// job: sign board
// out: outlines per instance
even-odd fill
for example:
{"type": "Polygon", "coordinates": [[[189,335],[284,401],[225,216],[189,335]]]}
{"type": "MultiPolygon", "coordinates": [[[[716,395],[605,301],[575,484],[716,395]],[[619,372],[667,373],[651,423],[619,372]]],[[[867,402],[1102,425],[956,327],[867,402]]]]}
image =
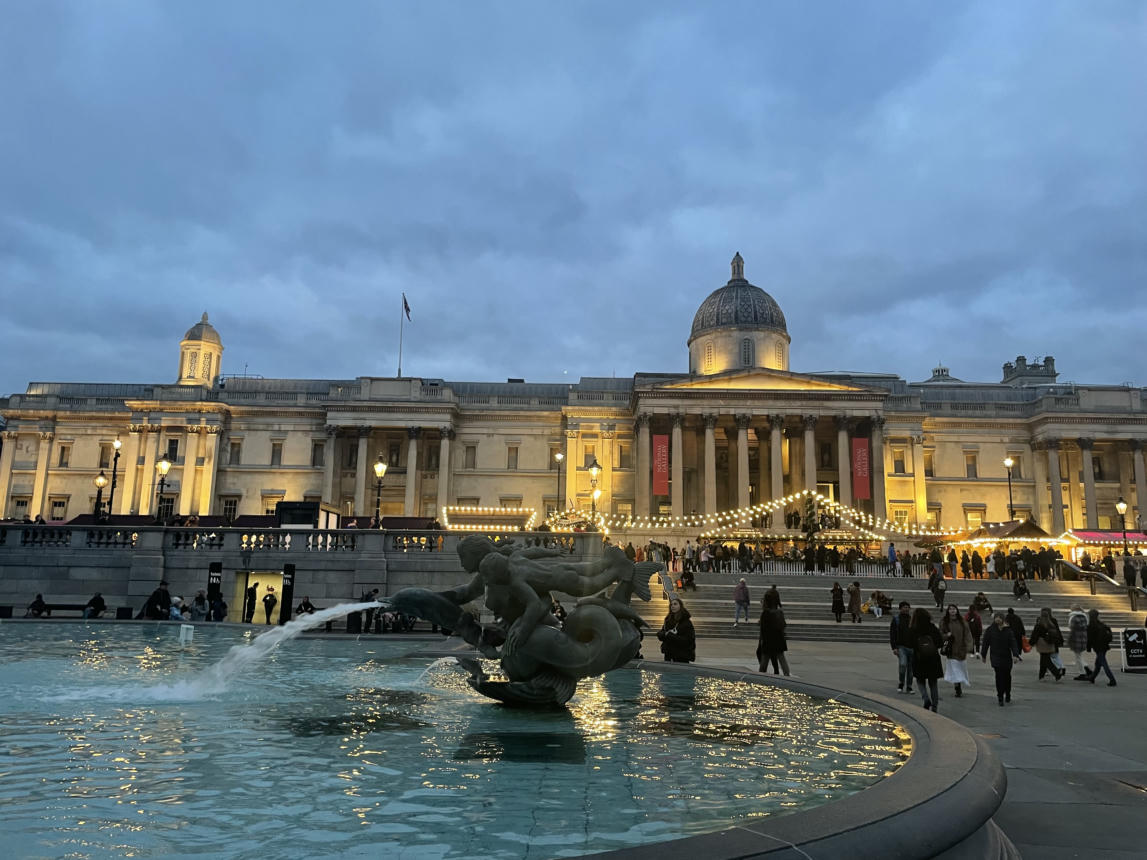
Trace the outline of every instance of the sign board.
{"type": "Polygon", "coordinates": [[[1123,672],[1147,672],[1147,628],[1125,628],[1121,631],[1123,672]]]}
{"type": "Polygon", "coordinates": [[[669,495],[669,435],[653,435],[652,439],[653,445],[653,495],[669,495]]]}
{"type": "Polygon", "coordinates": [[[870,486],[870,471],[869,440],[864,437],[853,437],[851,441],[852,467],[852,495],[854,499],[871,499],[870,486]]]}

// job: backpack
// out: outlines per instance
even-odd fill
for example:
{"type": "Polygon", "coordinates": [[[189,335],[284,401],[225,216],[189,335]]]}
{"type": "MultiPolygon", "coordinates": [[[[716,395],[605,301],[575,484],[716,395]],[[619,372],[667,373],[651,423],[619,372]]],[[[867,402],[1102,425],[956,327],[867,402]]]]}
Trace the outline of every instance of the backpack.
{"type": "Polygon", "coordinates": [[[934,640],[929,636],[922,636],[917,640],[916,655],[918,658],[931,659],[938,656],[938,652],[934,640]]]}

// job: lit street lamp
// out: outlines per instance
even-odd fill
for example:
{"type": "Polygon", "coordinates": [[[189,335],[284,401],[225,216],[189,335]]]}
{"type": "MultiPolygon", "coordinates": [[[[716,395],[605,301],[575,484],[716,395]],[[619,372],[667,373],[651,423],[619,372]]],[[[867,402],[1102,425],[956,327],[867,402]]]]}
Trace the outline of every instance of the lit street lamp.
{"type": "Polygon", "coordinates": [[[1009,503],[1008,505],[1009,522],[1015,519],[1014,514],[1012,490],[1012,471],[1014,464],[1014,459],[1008,456],[1002,461],[1007,470],[1009,503]]]}
{"type": "Polygon", "coordinates": [[[561,484],[561,468],[565,455],[560,451],[554,452],[554,459],[557,464],[556,487],[555,515],[560,514],[562,507],[561,484]]]}
{"type": "Polygon", "coordinates": [[[1117,511],[1120,517],[1123,541],[1124,549],[1124,555],[1128,555],[1129,551],[1126,534],[1126,528],[1125,515],[1128,508],[1127,502],[1120,496],[1115,505],[1117,511]]]}
{"type": "Polygon", "coordinates": [[[383,478],[387,470],[387,465],[381,453],[373,467],[376,477],[376,511],[375,522],[376,528],[381,528],[381,493],[383,478]]]}
{"type": "Polygon", "coordinates": [[[102,469],[95,478],[94,483],[97,489],[94,511],[97,521],[102,520],[102,497],[103,489],[108,483],[108,479],[102,469]]]}
{"type": "Polygon", "coordinates": [[[601,468],[595,456],[588,468],[591,478],[591,523],[594,530],[596,530],[596,502],[601,493],[597,488],[598,478],[601,468]]]}
{"type": "Polygon", "coordinates": [[[107,517],[109,518],[114,512],[114,500],[117,483],[117,473],[122,443],[118,436],[113,442],[114,454],[112,464],[112,472],[107,509],[107,517]]]}
{"type": "Polygon", "coordinates": [[[162,505],[166,482],[166,477],[172,465],[171,460],[165,455],[160,458],[155,467],[160,476],[158,486],[156,509],[155,524],[162,524],[162,505]]]}

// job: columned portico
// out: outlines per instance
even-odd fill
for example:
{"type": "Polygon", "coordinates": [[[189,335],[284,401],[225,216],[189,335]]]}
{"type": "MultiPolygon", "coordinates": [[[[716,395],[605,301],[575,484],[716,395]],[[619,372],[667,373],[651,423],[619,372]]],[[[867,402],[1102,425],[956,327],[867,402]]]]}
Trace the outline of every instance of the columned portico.
{"type": "Polygon", "coordinates": [[[203,455],[203,466],[199,483],[199,494],[197,513],[201,516],[207,516],[211,514],[215,482],[219,443],[219,426],[208,425],[204,428],[205,432],[203,455]]]}
{"type": "Polygon", "coordinates": [[[157,452],[162,436],[161,427],[154,425],[144,425],[143,429],[147,435],[142,436],[141,441],[144,446],[144,461],[140,481],[140,491],[138,503],[138,515],[147,516],[157,512],[156,507],[155,465],[157,457],[157,452]]]}
{"type": "MultiPolygon", "coordinates": [[[[441,519],[445,507],[449,504],[450,494],[449,484],[451,472],[450,465],[451,443],[455,435],[453,427],[442,427],[440,433],[439,467],[437,487],[436,516],[441,519]]],[[[557,508],[561,510],[560,500],[557,508]]]]}
{"type": "Polygon", "coordinates": [[[780,499],[784,497],[782,448],[782,434],[784,422],[784,417],[780,415],[773,415],[770,419],[770,459],[772,499],[780,499]]]}
{"type": "Polygon", "coordinates": [[[405,493],[404,504],[404,516],[411,517],[419,515],[418,503],[418,445],[422,430],[422,427],[407,427],[408,438],[405,493]]]}
{"type": "Polygon", "coordinates": [[[1133,466],[1137,500],[1136,519],[1144,525],[1147,525],[1147,471],[1144,460],[1144,442],[1135,438],[1131,443],[1133,466]]]}
{"type": "Polygon", "coordinates": [[[132,512],[135,498],[135,492],[141,441],[143,434],[136,428],[132,427],[124,448],[121,465],[122,473],[117,479],[118,489],[117,500],[119,510],[114,513],[126,516],[132,512]]]}
{"type": "Polygon", "coordinates": [[[1051,529],[1049,514],[1048,487],[1048,465],[1046,444],[1040,442],[1033,444],[1034,479],[1033,519],[1045,530],[1051,529]]]}
{"type": "Polygon", "coordinates": [[[838,502],[845,506],[851,506],[852,502],[851,475],[851,457],[849,429],[849,420],[844,416],[837,416],[836,420],[837,438],[838,482],[838,502]]]}
{"type": "Polygon", "coordinates": [[[358,515],[364,515],[366,511],[366,491],[368,446],[370,433],[370,428],[360,427],[358,429],[356,469],[354,491],[354,512],[358,515]]]}
{"type": "Polygon", "coordinates": [[[717,422],[717,416],[707,413],[703,416],[704,428],[704,511],[707,516],[717,512],[715,430],[717,422]]]}
{"type": "Polygon", "coordinates": [[[683,517],[684,452],[683,447],[683,431],[684,415],[679,413],[672,416],[670,464],[671,476],[671,517],[678,518],[683,517]]]}
{"type": "MultiPolygon", "coordinates": [[[[650,515],[651,471],[651,455],[650,420],[648,414],[639,414],[635,420],[635,430],[637,437],[637,465],[635,495],[636,516],[646,518],[650,515]]],[[[569,493],[568,473],[567,471],[567,496],[569,493]]]]}
{"type": "Polygon", "coordinates": [[[1057,537],[1065,531],[1062,491],[1062,479],[1060,471],[1059,451],[1060,445],[1059,440],[1048,440],[1046,444],[1049,487],[1050,491],[1052,535],[1057,537]]]}
{"type": "Polygon", "coordinates": [[[4,442],[2,451],[0,451],[0,520],[8,516],[9,496],[11,487],[12,473],[17,436],[16,431],[5,431],[3,435],[4,442]]]}
{"type": "Polygon", "coordinates": [[[884,440],[883,429],[885,421],[883,417],[878,415],[872,419],[871,443],[872,451],[870,468],[872,483],[872,492],[875,516],[882,518],[887,518],[887,508],[885,484],[886,470],[884,455],[884,440]]]}
{"type": "Polygon", "coordinates": [[[568,505],[572,507],[577,507],[577,470],[575,458],[576,454],[576,447],[579,431],[575,426],[566,429],[565,437],[566,441],[565,454],[563,461],[564,475],[565,499],[561,500],[562,506],[568,505]]]}
{"type": "Polygon", "coordinates": [[[802,444],[804,461],[803,480],[804,488],[815,494],[817,487],[817,464],[815,438],[815,429],[819,418],[815,415],[805,415],[803,419],[803,440],[802,444]]]}
{"type": "Polygon", "coordinates": [[[912,437],[913,464],[913,480],[915,520],[918,525],[923,525],[927,522],[928,504],[924,465],[924,435],[917,434],[912,437]]]}
{"type": "Polygon", "coordinates": [[[1093,454],[1094,440],[1089,438],[1079,438],[1078,443],[1080,449],[1084,489],[1084,504],[1087,529],[1098,529],[1098,514],[1096,506],[1096,498],[1093,454]]]}
{"type": "Polygon", "coordinates": [[[736,415],[737,437],[737,500],[738,508],[745,509],[749,507],[750,501],[748,430],[751,422],[751,416],[747,414],[736,415]]]}
{"type": "Polygon", "coordinates": [[[39,433],[40,442],[37,451],[36,467],[31,505],[31,516],[43,515],[46,496],[47,476],[54,435],[51,431],[44,431],[39,433]]]}
{"type": "Polygon", "coordinates": [[[180,476],[180,487],[176,509],[178,514],[185,517],[191,514],[196,474],[196,463],[200,455],[199,450],[202,439],[200,435],[201,427],[192,426],[187,428],[187,441],[184,447],[184,462],[180,476]]]}

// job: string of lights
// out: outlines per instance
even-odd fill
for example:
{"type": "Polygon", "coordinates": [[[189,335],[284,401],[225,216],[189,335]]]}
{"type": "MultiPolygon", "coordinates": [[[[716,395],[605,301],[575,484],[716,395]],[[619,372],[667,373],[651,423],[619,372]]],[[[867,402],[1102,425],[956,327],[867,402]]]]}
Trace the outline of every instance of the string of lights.
{"type": "Polygon", "coordinates": [[[537,518],[537,509],[527,507],[511,508],[499,506],[454,506],[444,506],[442,513],[442,524],[447,530],[462,531],[513,531],[521,529],[531,531],[537,518]],[[451,513],[461,518],[487,518],[502,517],[507,518],[507,522],[492,522],[485,519],[481,522],[474,523],[450,522],[451,513]],[[524,522],[509,522],[510,517],[528,517],[524,522]]]}

